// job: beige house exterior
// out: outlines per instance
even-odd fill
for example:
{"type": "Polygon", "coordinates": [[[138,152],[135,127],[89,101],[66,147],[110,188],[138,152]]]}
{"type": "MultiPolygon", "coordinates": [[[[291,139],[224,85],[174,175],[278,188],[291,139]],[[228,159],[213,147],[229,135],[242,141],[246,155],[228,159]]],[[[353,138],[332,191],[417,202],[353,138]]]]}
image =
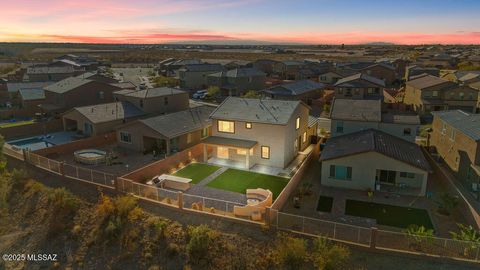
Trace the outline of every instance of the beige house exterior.
{"type": "Polygon", "coordinates": [[[262,165],[280,168],[284,168],[297,156],[298,152],[303,151],[311,142],[311,137],[316,135],[317,123],[309,117],[309,107],[302,102],[298,101],[266,100],[229,97],[212,113],[212,136],[203,141],[205,146],[213,146],[212,156],[207,158],[219,159],[239,164],[248,169],[255,165],[262,165]]]}
{"type": "Polygon", "coordinates": [[[374,130],[368,130],[329,139],[322,152],[320,158],[322,170],[321,175],[321,183],[326,186],[367,191],[384,191],[419,196],[424,196],[426,192],[428,176],[430,167],[418,145],[397,138],[388,134],[374,130]]]}
{"type": "Polygon", "coordinates": [[[412,109],[422,116],[434,111],[457,109],[461,109],[465,111],[471,112],[475,111],[478,98],[478,90],[472,88],[468,86],[461,86],[451,81],[430,75],[428,75],[409,81],[406,84],[403,102],[412,107],[412,109]]]}
{"type": "Polygon", "coordinates": [[[159,88],[154,88],[137,91],[126,89],[114,92],[113,95],[115,100],[129,102],[137,107],[147,114],[159,114],[170,113],[188,109],[189,107],[189,93],[175,88],[161,87],[159,88]]]}

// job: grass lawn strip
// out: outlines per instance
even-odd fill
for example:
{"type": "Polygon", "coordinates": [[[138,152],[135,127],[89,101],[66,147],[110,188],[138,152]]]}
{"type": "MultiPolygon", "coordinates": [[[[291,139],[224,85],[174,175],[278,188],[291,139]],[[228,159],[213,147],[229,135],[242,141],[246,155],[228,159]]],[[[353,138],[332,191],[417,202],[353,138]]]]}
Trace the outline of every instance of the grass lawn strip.
{"type": "Polygon", "coordinates": [[[377,203],[352,200],[346,200],[345,214],[348,215],[369,218],[376,219],[378,224],[402,228],[407,228],[410,224],[415,224],[419,226],[423,226],[430,229],[434,229],[427,210],[414,208],[396,206],[377,203]]]}
{"type": "Polygon", "coordinates": [[[212,174],[220,168],[219,166],[215,166],[206,164],[198,163],[192,163],[187,166],[174,173],[173,175],[176,176],[193,179],[192,180],[192,184],[197,184],[208,176],[212,174]]]}
{"type": "Polygon", "coordinates": [[[27,125],[35,123],[34,122],[32,119],[31,121],[27,121],[15,122],[0,124],[0,128],[7,128],[11,127],[27,125]]]}
{"type": "Polygon", "coordinates": [[[206,185],[213,188],[214,188],[246,194],[246,189],[253,189],[258,188],[269,189],[273,194],[274,201],[289,181],[289,179],[281,177],[257,173],[253,172],[234,169],[228,169],[223,173],[206,185]]]}
{"type": "Polygon", "coordinates": [[[318,199],[317,209],[316,209],[317,211],[326,212],[331,212],[331,211],[333,204],[333,198],[331,197],[324,196],[320,196],[319,201],[318,199]]]}

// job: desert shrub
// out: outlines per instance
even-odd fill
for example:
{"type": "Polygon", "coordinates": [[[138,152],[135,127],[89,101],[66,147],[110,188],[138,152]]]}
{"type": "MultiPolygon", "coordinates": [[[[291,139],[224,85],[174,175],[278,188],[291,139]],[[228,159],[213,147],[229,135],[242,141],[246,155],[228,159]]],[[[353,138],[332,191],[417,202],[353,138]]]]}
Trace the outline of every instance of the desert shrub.
{"type": "Polygon", "coordinates": [[[304,239],[291,237],[284,234],[280,234],[275,244],[274,251],[274,256],[277,262],[281,265],[286,269],[302,269],[307,259],[307,252],[306,243],[304,239]]]}
{"type": "Polygon", "coordinates": [[[189,226],[188,231],[190,238],[186,248],[189,258],[192,263],[199,263],[201,259],[205,258],[208,253],[209,246],[212,240],[212,232],[208,226],[204,225],[198,226],[189,226]]]}
{"type": "Polygon", "coordinates": [[[128,217],[128,215],[137,205],[137,200],[135,197],[126,195],[128,196],[120,196],[115,198],[114,203],[117,214],[119,217],[124,218],[128,217]]]}
{"type": "Polygon", "coordinates": [[[55,188],[57,189],[50,190],[48,194],[48,198],[50,203],[53,205],[54,209],[59,210],[64,210],[68,212],[72,212],[77,210],[79,207],[79,203],[78,199],[74,197],[72,193],[68,192],[65,188],[55,188]]]}
{"type": "Polygon", "coordinates": [[[345,269],[347,264],[350,257],[350,252],[348,248],[342,245],[334,244],[329,243],[327,239],[322,237],[318,237],[320,238],[315,239],[313,245],[312,260],[314,265],[316,269],[323,270],[328,270],[345,269]]]}
{"type": "Polygon", "coordinates": [[[166,248],[165,250],[167,257],[171,258],[175,256],[180,253],[180,248],[177,244],[173,243],[169,243],[166,248]]]}
{"type": "Polygon", "coordinates": [[[25,185],[25,194],[28,195],[32,195],[40,192],[44,190],[45,190],[45,186],[42,184],[38,182],[33,180],[29,180],[25,185]]]}
{"type": "Polygon", "coordinates": [[[113,220],[109,220],[106,227],[104,231],[106,236],[110,239],[115,238],[118,236],[119,231],[119,227],[117,223],[113,220]]]}
{"type": "Polygon", "coordinates": [[[96,206],[95,212],[97,217],[98,220],[99,218],[102,222],[107,218],[108,218],[113,215],[114,211],[115,211],[115,207],[110,197],[106,196],[103,194],[101,194],[99,202],[96,206]]]}

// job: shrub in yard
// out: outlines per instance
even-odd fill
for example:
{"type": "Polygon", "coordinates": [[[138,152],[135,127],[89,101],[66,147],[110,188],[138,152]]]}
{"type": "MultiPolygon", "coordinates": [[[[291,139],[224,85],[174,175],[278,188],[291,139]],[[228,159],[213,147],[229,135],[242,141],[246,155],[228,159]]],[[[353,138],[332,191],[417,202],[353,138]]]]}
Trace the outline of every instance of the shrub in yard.
{"type": "Polygon", "coordinates": [[[110,217],[114,213],[115,209],[115,207],[110,197],[106,196],[103,194],[101,194],[100,200],[98,204],[97,205],[95,210],[97,218],[103,221],[104,220],[110,217]]]}
{"type": "Polygon", "coordinates": [[[304,265],[306,261],[307,257],[306,243],[304,239],[291,237],[280,233],[276,242],[274,249],[274,254],[276,261],[286,269],[301,269],[304,265]]]}
{"type": "Polygon", "coordinates": [[[115,198],[114,201],[115,208],[117,212],[117,215],[123,219],[127,217],[131,210],[132,211],[137,205],[137,200],[135,197],[126,195],[128,196],[120,196],[115,198]]]}
{"type": "Polygon", "coordinates": [[[169,243],[165,250],[167,257],[171,258],[177,255],[180,251],[180,249],[178,245],[174,243],[169,243]]]}
{"type": "Polygon", "coordinates": [[[198,264],[201,260],[205,258],[208,253],[209,246],[212,240],[212,232],[208,226],[204,225],[198,226],[191,226],[188,228],[188,232],[190,239],[186,247],[189,259],[192,263],[198,264]]]}
{"type": "Polygon", "coordinates": [[[453,210],[455,209],[459,202],[459,201],[458,197],[451,195],[448,193],[442,193],[440,197],[437,202],[438,206],[438,213],[445,215],[450,215],[453,210]]]}
{"type": "Polygon", "coordinates": [[[326,238],[320,237],[315,239],[313,245],[313,251],[311,256],[314,265],[316,269],[321,270],[325,270],[346,269],[348,261],[350,257],[350,252],[348,248],[342,245],[335,244],[331,244],[326,238]]]}
{"type": "Polygon", "coordinates": [[[52,203],[53,207],[57,210],[63,210],[67,212],[65,213],[71,213],[75,211],[79,208],[79,201],[74,197],[72,193],[68,192],[65,188],[57,188],[50,191],[49,194],[48,198],[50,203],[52,203]]]}
{"type": "Polygon", "coordinates": [[[469,255],[471,251],[476,251],[479,247],[480,249],[480,232],[478,231],[470,225],[457,224],[459,230],[458,234],[457,232],[450,232],[450,235],[451,233],[453,239],[464,241],[467,241],[471,243],[471,245],[465,246],[463,252],[464,256],[469,256],[469,255]]]}
{"type": "Polygon", "coordinates": [[[412,241],[411,245],[413,249],[421,250],[424,244],[425,244],[431,241],[433,236],[434,231],[432,229],[428,229],[423,226],[419,226],[415,224],[412,224],[407,227],[406,232],[409,237],[412,241]]]}

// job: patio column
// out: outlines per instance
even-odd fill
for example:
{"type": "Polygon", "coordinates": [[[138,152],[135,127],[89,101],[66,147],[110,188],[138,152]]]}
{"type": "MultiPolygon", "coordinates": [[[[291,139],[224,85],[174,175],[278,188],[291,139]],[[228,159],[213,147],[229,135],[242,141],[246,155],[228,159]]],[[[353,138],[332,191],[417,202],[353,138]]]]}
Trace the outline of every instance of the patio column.
{"type": "Polygon", "coordinates": [[[203,162],[206,163],[208,162],[208,157],[207,146],[204,142],[203,147],[203,162]]]}
{"type": "Polygon", "coordinates": [[[249,169],[250,167],[250,152],[249,150],[251,149],[247,149],[246,154],[246,169],[249,169]]]}
{"type": "Polygon", "coordinates": [[[426,195],[427,183],[428,173],[422,176],[422,183],[421,190],[419,195],[421,196],[425,196],[426,195]]]}

